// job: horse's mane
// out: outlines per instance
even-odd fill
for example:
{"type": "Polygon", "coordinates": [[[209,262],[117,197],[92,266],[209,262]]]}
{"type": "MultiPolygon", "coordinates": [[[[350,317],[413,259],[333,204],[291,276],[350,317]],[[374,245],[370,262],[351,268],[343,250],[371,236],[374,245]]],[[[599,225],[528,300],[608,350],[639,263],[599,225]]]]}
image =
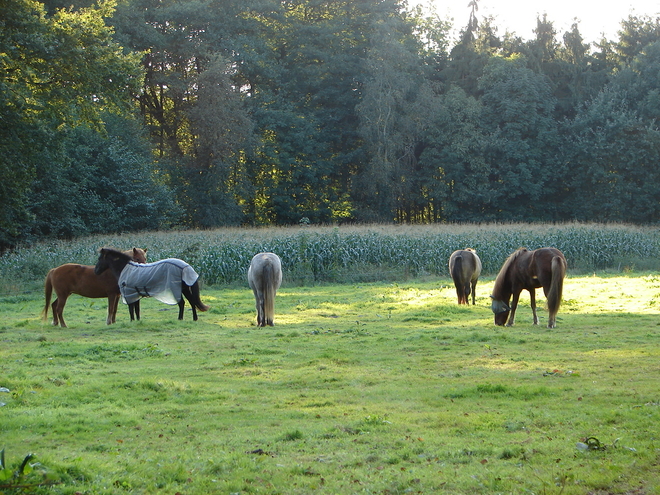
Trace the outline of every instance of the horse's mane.
{"type": "Polygon", "coordinates": [[[524,247],[518,249],[510,255],[504,263],[498,274],[494,283],[492,294],[495,299],[500,299],[505,285],[506,280],[506,276],[509,271],[514,263],[520,255],[528,251],[528,249],[524,247]]]}
{"type": "Polygon", "coordinates": [[[133,259],[133,258],[122,251],[119,250],[114,248],[105,247],[100,250],[100,252],[104,252],[108,254],[117,256],[128,259],[130,261],[134,260],[133,259]]]}

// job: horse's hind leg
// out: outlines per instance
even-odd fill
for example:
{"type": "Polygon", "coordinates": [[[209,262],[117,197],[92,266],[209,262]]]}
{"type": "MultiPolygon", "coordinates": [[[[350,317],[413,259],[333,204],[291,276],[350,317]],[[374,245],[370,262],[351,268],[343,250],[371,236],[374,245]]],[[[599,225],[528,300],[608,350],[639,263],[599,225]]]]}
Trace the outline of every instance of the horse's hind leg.
{"type": "Polygon", "coordinates": [[[130,321],[134,321],[134,319],[140,320],[140,301],[139,299],[133,303],[128,304],[129,310],[130,321]]]}
{"type": "Polygon", "coordinates": [[[180,301],[178,302],[179,310],[179,314],[178,318],[179,320],[183,320],[184,311],[185,303],[183,296],[182,296],[180,301]]]}
{"type": "Polygon", "coordinates": [[[52,302],[51,306],[53,319],[52,323],[53,327],[59,325],[59,320],[57,312],[58,306],[58,300],[57,298],[52,302]]]}
{"type": "MultiPolygon", "coordinates": [[[[558,311],[558,310],[553,313],[550,309],[550,304],[548,304],[549,308],[548,323],[547,328],[555,328],[556,326],[556,318],[558,311]]],[[[545,286],[544,285],[543,289],[547,300],[548,295],[548,291],[545,286]]]]}
{"type": "Polygon", "coordinates": [[[530,305],[532,310],[533,316],[533,323],[534,325],[538,325],[538,318],[536,308],[535,294],[535,290],[530,290],[530,305]]]}
{"type": "Polygon", "coordinates": [[[267,325],[266,319],[265,308],[265,302],[264,295],[262,294],[261,293],[258,302],[258,326],[263,327],[267,325]]]}
{"type": "Polygon", "coordinates": [[[59,321],[59,325],[64,328],[68,328],[66,324],[63,317],[63,310],[67,300],[68,296],[60,296],[58,295],[57,299],[53,302],[52,307],[54,319],[53,320],[53,325],[57,326],[59,321]]]}
{"type": "Polygon", "coordinates": [[[257,312],[257,327],[261,327],[265,326],[264,315],[264,301],[263,294],[259,293],[255,288],[253,291],[255,299],[255,304],[257,312]]]}
{"type": "Polygon", "coordinates": [[[112,294],[108,296],[108,313],[106,323],[108,325],[115,323],[116,319],[116,314],[118,306],[118,302],[119,296],[116,294],[112,294]]]}
{"type": "Polygon", "coordinates": [[[476,289],[476,282],[475,282],[471,284],[472,306],[473,305],[475,305],[476,289]]]}
{"type": "Polygon", "coordinates": [[[549,310],[548,323],[547,328],[555,328],[556,326],[556,318],[558,311],[553,312],[549,310]]]}
{"type": "Polygon", "coordinates": [[[193,315],[193,321],[197,321],[198,319],[192,291],[190,286],[184,285],[182,287],[182,295],[180,303],[180,313],[179,320],[183,319],[183,309],[185,305],[184,298],[187,299],[191,307],[193,315]]]}
{"type": "Polygon", "coordinates": [[[196,312],[196,307],[191,298],[188,298],[188,302],[190,303],[193,315],[193,321],[197,321],[198,319],[197,310],[196,312]]]}
{"type": "Polygon", "coordinates": [[[186,298],[191,306],[193,315],[193,321],[197,321],[198,319],[193,293],[190,286],[184,285],[182,288],[182,303],[183,301],[183,295],[186,298]]]}

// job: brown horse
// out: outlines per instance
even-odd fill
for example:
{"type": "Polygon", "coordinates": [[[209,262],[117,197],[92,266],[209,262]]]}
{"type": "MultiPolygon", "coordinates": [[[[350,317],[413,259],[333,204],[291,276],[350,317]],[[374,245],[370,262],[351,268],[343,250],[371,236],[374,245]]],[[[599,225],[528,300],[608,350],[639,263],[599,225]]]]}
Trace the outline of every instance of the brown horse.
{"type": "Polygon", "coordinates": [[[520,294],[523,289],[529,291],[534,324],[538,325],[538,318],[536,313],[535,292],[536,288],[542,287],[547,300],[549,316],[548,321],[548,328],[554,328],[556,324],[556,318],[562,298],[563,284],[567,268],[566,260],[562,252],[555,248],[542,248],[532,251],[525,248],[520,248],[509,256],[503,265],[495,281],[492,296],[492,308],[496,325],[502,325],[513,326],[520,294]],[[510,307],[508,304],[513,294],[513,300],[510,307]]]}
{"type": "MultiPolygon", "coordinates": [[[[53,322],[55,326],[67,327],[63,317],[63,310],[69,295],[76,294],[90,298],[97,298],[108,297],[108,311],[106,323],[111,324],[115,322],[120,292],[117,278],[109,271],[101,275],[95,275],[93,266],[68,263],[52,269],[48,273],[45,280],[45,305],[42,318],[46,321],[53,289],[57,298],[52,302],[53,322]]],[[[138,263],[146,263],[146,249],[135,248],[124,252],[138,263]]]]}
{"type": "Polygon", "coordinates": [[[475,305],[476,287],[482,268],[481,262],[475,251],[469,247],[464,250],[457,250],[451,254],[449,262],[449,272],[454,282],[458,299],[458,304],[469,304],[468,297],[472,293],[472,305],[475,305]]]}

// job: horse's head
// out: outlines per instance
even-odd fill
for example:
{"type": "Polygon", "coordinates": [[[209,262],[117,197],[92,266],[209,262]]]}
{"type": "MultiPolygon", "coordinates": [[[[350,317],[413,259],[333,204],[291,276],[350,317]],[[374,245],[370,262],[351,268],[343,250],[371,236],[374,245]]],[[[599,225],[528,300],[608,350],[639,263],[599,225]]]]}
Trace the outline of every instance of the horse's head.
{"type": "Polygon", "coordinates": [[[141,263],[146,263],[147,261],[146,252],[147,254],[147,249],[136,248],[134,247],[133,249],[128,252],[125,253],[128,254],[132,257],[134,262],[141,263]]]}
{"type": "Polygon", "coordinates": [[[108,251],[106,248],[102,248],[99,253],[99,257],[95,266],[94,271],[96,275],[99,275],[109,268],[108,251]]]}
{"type": "Polygon", "coordinates": [[[107,248],[102,248],[99,253],[99,257],[96,264],[94,271],[96,275],[99,275],[108,269],[112,269],[117,275],[125,267],[127,263],[133,259],[131,256],[116,250],[107,248]]]}
{"type": "Polygon", "coordinates": [[[501,300],[497,300],[491,295],[492,302],[491,304],[491,308],[494,314],[494,320],[495,324],[499,326],[503,326],[506,322],[508,318],[510,312],[510,308],[508,304],[501,300]]]}

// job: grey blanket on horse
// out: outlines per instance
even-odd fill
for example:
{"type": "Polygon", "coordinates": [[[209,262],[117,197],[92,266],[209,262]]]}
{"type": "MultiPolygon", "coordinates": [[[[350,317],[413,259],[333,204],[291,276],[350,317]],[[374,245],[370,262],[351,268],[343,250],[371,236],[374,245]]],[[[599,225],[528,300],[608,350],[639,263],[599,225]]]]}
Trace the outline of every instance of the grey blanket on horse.
{"type": "Polygon", "coordinates": [[[189,286],[193,285],[197,280],[199,276],[189,264],[180,259],[170,258],[151,263],[141,264],[129,262],[121,273],[118,281],[123,303],[132,304],[143,297],[153,297],[166,304],[176,304],[182,299],[182,282],[189,286]]]}

